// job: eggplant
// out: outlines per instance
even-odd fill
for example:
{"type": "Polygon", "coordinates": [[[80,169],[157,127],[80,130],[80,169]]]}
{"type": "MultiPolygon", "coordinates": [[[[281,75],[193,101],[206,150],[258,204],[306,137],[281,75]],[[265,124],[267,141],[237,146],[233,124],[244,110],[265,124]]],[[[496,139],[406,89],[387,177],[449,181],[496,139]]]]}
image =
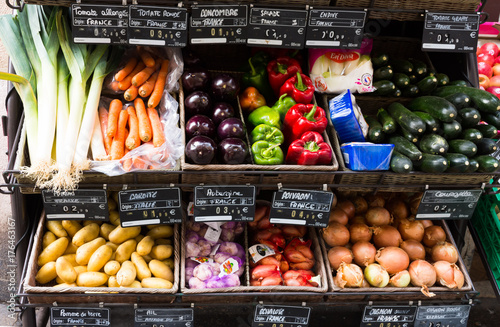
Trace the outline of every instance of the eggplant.
{"type": "Polygon", "coordinates": [[[190,139],[195,136],[201,135],[211,137],[209,138],[214,138],[216,133],[215,134],[216,129],[214,124],[210,118],[204,115],[199,114],[190,118],[186,124],[185,128],[186,136],[190,139]]]}
{"type": "Polygon", "coordinates": [[[244,139],[246,134],[246,130],[245,126],[241,120],[237,118],[231,117],[233,118],[228,118],[222,121],[219,125],[217,129],[217,135],[221,141],[222,140],[228,138],[237,138],[244,139]]]}
{"type": "Polygon", "coordinates": [[[233,106],[230,104],[226,102],[216,102],[213,107],[211,118],[213,122],[216,126],[218,125],[224,120],[235,116],[235,112],[233,106]]]}
{"type": "Polygon", "coordinates": [[[221,141],[218,146],[218,157],[220,162],[227,164],[242,164],[245,160],[248,154],[248,147],[246,143],[242,140],[238,138],[226,138],[221,141]]]}
{"type": "Polygon", "coordinates": [[[194,164],[208,164],[212,161],[215,156],[217,150],[217,146],[214,141],[210,138],[206,136],[195,136],[186,144],[185,153],[186,157],[194,164]]]}
{"type": "Polygon", "coordinates": [[[200,57],[191,50],[187,49],[188,48],[183,48],[183,57],[184,67],[190,67],[188,68],[195,67],[200,67],[204,66],[204,65],[200,57]]]}
{"type": "Polygon", "coordinates": [[[202,114],[207,116],[211,114],[212,108],[212,101],[208,93],[201,91],[195,91],[187,96],[184,101],[186,116],[189,117],[199,114],[202,114]]]}
{"type": "Polygon", "coordinates": [[[195,91],[208,91],[210,86],[210,74],[208,70],[202,67],[191,67],[186,69],[185,69],[183,74],[181,78],[183,89],[185,94],[189,94],[195,91]]]}
{"type": "Polygon", "coordinates": [[[211,91],[214,99],[218,101],[222,101],[231,102],[235,101],[240,90],[240,85],[237,79],[233,76],[229,74],[225,73],[220,73],[213,78],[211,82],[211,91]]]}

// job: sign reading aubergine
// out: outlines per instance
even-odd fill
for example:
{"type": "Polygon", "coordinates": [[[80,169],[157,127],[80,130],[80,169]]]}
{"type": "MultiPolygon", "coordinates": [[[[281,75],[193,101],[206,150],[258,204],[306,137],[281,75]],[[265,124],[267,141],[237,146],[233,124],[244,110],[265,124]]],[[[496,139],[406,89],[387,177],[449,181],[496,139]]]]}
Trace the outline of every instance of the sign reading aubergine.
{"type": "Polygon", "coordinates": [[[100,44],[128,44],[128,34],[127,30],[129,19],[129,12],[127,6],[111,5],[96,5],[72,4],[71,8],[72,16],[71,22],[72,26],[72,38],[75,43],[100,44]]]}

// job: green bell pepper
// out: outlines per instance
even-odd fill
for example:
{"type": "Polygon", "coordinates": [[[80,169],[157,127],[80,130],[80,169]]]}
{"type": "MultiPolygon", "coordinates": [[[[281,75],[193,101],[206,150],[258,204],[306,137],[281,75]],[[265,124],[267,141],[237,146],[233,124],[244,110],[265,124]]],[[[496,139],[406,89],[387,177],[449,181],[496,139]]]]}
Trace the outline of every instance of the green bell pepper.
{"type": "Polygon", "coordinates": [[[266,141],[273,144],[284,144],[284,136],[282,132],[278,128],[264,124],[260,124],[253,129],[251,133],[251,142],[253,143],[262,140],[266,141]]]}
{"type": "Polygon", "coordinates": [[[282,94],[276,103],[270,108],[274,109],[279,112],[281,121],[283,121],[286,114],[291,107],[296,104],[296,101],[291,97],[286,94],[282,94]]]}
{"type": "Polygon", "coordinates": [[[266,66],[262,65],[254,65],[252,61],[253,57],[248,59],[250,70],[244,73],[241,80],[243,87],[246,88],[251,86],[256,88],[265,98],[267,103],[275,99],[274,94],[269,83],[266,66]]]}
{"type": "MultiPolygon", "coordinates": [[[[252,63],[255,67],[260,66],[268,67],[267,66],[267,65],[270,60],[270,55],[267,53],[263,51],[258,51],[251,57],[252,61],[252,63]]],[[[240,71],[245,72],[245,71],[249,71],[251,68],[247,61],[245,64],[240,67],[240,71]]]]}
{"type": "Polygon", "coordinates": [[[251,148],[252,149],[253,157],[255,164],[260,165],[278,165],[283,163],[284,159],[284,155],[282,149],[280,148],[280,144],[275,144],[262,140],[261,140],[254,143],[251,148]]]}
{"type": "Polygon", "coordinates": [[[249,115],[248,118],[249,123],[255,127],[261,124],[265,124],[268,125],[273,126],[279,129],[281,128],[280,115],[278,111],[267,106],[262,106],[252,111],[249,115]]]}

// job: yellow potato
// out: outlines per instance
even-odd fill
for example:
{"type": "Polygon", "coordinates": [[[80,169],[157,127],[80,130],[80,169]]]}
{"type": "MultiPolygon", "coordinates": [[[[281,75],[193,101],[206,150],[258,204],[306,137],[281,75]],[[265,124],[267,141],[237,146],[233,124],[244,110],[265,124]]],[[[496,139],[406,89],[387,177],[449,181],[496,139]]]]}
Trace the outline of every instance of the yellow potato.
{"type": "Polygon", "coordinates": [[[165,264],[172,270],[174,270],[175,265],[174,260],[175,259],[171,257],[169,258],[161,261],[165,264]]]}
{"type": "Polygon", "coordinates": [[[35,280],[39,283],[41,284],[45,284],[51,281],[57,277],[56,267],[56,263],[53,261],[47,263],[40,268],[35,276],[35,280]]]}
{"type": "Polygon", "coordinates": [[[55,282],[58,284],[66,284],[62,279],[61,277],[60,279],[59,275],[57,278],[56,276],[55,282]]]}
{"type": "Polygon", "coordinates": [[[160,225],[162,226],[157,226],[153,228],[148,231],[147,236],[151,236],[154,239],[171,237],[173,234],[173,230],[172,226],[166,225],[160,225]]]}
{"type": "Polygon", "coordinates": [[[117,281],[116,276],[109,276],[108,283],[108,287],[120,287],[120,286],[117,281]]]}
{"type": "Polygon", "coordinates": [[[78,248],[78,247],[71,242],[70,241],[64,253],[65,255],[68,254],[75,254],[78,248]]]}
{"type": "Polygon", "coordinates": [[[89,260],[91,256],[98,248],[106,243],[106,242],[103,237],[99,237],[79,247],[76,252],[76,262],[80,265],[87,265],[89,260]]]}
{"type": "Polygon", "coordinates": [[[110,223],[114,225],[114,226],[118,226],[120,225],[120,221],[119,212],[115,210],[111,210],[110,212],[109,210],[109,219],[110,223]]]}
{"type": "Polygon", "coordinates": [[[113,199],[109,197],[108,198],[108,211],[117,210],[117,202],[113,199]]]}
{"type": "Polygon", "coordinates": [[[83,220],[82,226],[86,226],[91,224],[94,223],[98,225],[99,226],[104,222],[97,220],[85,220],[84,222],[83,220]]]}
{"type": "Polygon", "coordinates": [[[142,256],[147,255],[151,252],[151,250],[155,243],[155,240],[149,236],[145,236],[137,245],[137,250],[138,254],[142,256]]]}
{"type": "Polygon", "coordinates": [[[73,237],[71,242],[77,246],[82,246],[82,245],[95,239],[98,237],[100,228],[98,227],[100,226],[95,223],[90,223],[92,224],[87,225],[79,230],[73,237]]]}
{"type": "Polygon", "coordinates": [[[164,260],[171,257],[173,252],[173,246],[169,245],[154,245],[150,253],[150,255],[153,259],[164,260]]]}
{"type": "Polygon", "coordinates": [[[141,281],[141,284],[143,288],[161,288],[170,289],[174,286],[173,285],[170,281],[160,278],[156,277],[152,277],[150,278],[146,278],[141,281]]]}
{"type": "Polygon", "coordinates": [[[91,255],[87,265],[87,270],[90,271],[100,271],[109,260],[111,258],[113,251],[111,247],[105,244],[101,246],[91,255]]]}
{"type": "Polygon", "coordinates": [[[49,244],[46,248],[42,250],[37,260],[38,265],[41,266],[51,261],[56,261],[58,257],[60,257],[65,251],[68,245],[69,241],[68,237],[62,237],[49,244]]]}
{"type": "Polygon", "coordinates": [[[161,224],[155,224],[153,225],[147,225],[146,227],[150,230],[156,227],[164,226],[161,224]]]}
{"type": "Polygon", "coordinates": [[[69,236],[72,237],[76,234],[76,232],[82,228],[82,225],[76,221],[74,220],[62,220],[62,226],[66,231],[69,236]]]}
{"type": "Polygon", "coordinates": [[[57,275],[63,282],[68,283],[74,283],[78,275],[70,261],[64,257],[59,257],[56,262],[56,269],[57,275]]]}
{"type": "Polygon", "coordinates": [[[136,269],[134,265],[131,261],[128,260],[123,262],[120,269],[117,273],[116,277],[117,281],[120,286],[127,286],[131,284],[135,279],[137,274],[136,269]]]}
{"type": "Polygon", "coordinates": [[[112,192],[111,195],[111,197],[118,205],[119,201],[119,192],[112,192]]]}
{"type": "Polygon", "coordinates": [[[137,274],[137,279],[140,280],[151,277],[151,272],[145,260],[137,252],[133,252],[131,256],[131,260],[132,262],[135,266],[137,274]]]}
{"type": "Polygon", "coordinates": [[[172,243],[173,243],[171,239],[167,239],[161,238],[160,239],[156,239],[155,241],[155,245],[172,245],[172,243]]]}
{"type": "Polygon", "coordinates": [[[137,243],[134,239],[130,239],[119,245],[116,251],[115,252],[115,260],[121,263],[125,261],[130,259],[132,252],[134,252],[136,248],[137,243]]]}
{"type": "Polygon", "coordinates": [[[77,284],[75,283],[60,283],[56,285],[53,287],[62,288],[66,288],[77,287],[77,284]]]}
{"type": "MultiPolygon", "coordinates": [[[[125,287],[132,288],[142,288],[141,282],[137,280],[135,280],[129,285],[125,287]]],[[[125,286],[121,286],[119,287],[123,287],[125,286]]]]}
{"type": "Polygon", "coordinates": [[[109,241],[109,235],[113,229],[115,229],[116,226],[107,223],[103,223],[100,227],[100,230],[99,235],[108,241],[109,241]]]}
{"type": "Polygon", "coordinates": [[[110,260],[112,261],[109,261],[105,264],[103,269],[105,273],[111,276],[116,274],[119,270],[121,266],[121,265],[118,261],[114,260],[110,260]]]}
{"type": "Polygon", "coordinates": [[[139,235],[141,231],[141,227],[139,226],[129,227],[125,227],[117,226],[114,230],[110,232],[109,237],[109,241],[114,242],[112,243],[120,244],[130,239],[134,239],[137,235],[139,235]]]}
{"type": "Polygon", "coordinates": [[[43,234],[42,243],[42,247],[43,249],[47,247],[50,243],[54,242],[57,238],[54,233],[53,233],[50,231],[46,231],[44,235],[43,234]]]}
{"type": "Polygon", "coordinates": [[[85,272],[78,274],[77,278],[76,283],[78,286],[87,287],[95,287],[100,286],[104,284],[108,281],[108,275],[102,272],[85,272]]]}
{"type": "Polygon", "coordinates": [[[154,259],[149,255],[145,255],[141,257],[143,257],[143,259],[147,262],[149,262],[154,259]]]}
{"type": "Polygon", "coordinates": [[[46,228],[59,238],[68,236],[67,232],[66,231],[62,226],[62,225],[61,221],[55,220],[47,220],[46,223],[46,228]]]}
{"type": "Polygon", "coordinates": [[[114,250],[112,251],[116,251],[116,249],[117,249],[119,245],[108,241],[107,243],[106,241],[106,245],[108,245],[114,250]]]}
{"type": "Polygon", "coordinates": [[[137,235],[134,239],[139,243],[145,236],[141,234],[137,235]]]}
{"type": "Polygon", "coordinates": [[[74,267],[78,265],[79,265],[76,261],[76,254],[63,254],[61,257],[65,258],[70,264],[74,267]]]}
{"type": "Polygon", "coordinates": [[[174,276],[172,270],[165,264],[161,261],[155,259],[150,261],[148,265],[150,270],[152,274],[156,277],[162,278],[172,282],[174,281],[174,276]]]}
{"type": "Polygon", "coordinates": [[[83,272],[87,272],[88,270],[87,271],[87,266],[83,265],[81,266],[75,266],[74,268],[78,275],[79,274],[83,272]]]}

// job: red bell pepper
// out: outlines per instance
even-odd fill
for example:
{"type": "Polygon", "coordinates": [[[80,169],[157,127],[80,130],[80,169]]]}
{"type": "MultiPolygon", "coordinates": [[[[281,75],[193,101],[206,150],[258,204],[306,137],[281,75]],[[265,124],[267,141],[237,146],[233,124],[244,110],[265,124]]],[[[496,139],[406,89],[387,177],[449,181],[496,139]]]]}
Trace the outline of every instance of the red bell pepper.
{"type": "Polygon", "coordinates": [[[315,87],[311,79],[307,76],[298,72],[295,76],[290,78],[281,86],[279,95],[286,94],[294,99],[298,103],[302,103],[307,104],[311,103],[314,95],[315,87]]]}
{"type": "Polygon", "coordinates": [[[283,124],[283,132],[285,136],[285,140],[288,144],[302,136],[306,131],[314,131],[321,134],[324,132],[327,126],[328,122],[326,115],[325,110],[315,104],[306,104],[298,103],[289,109],[285,116],[283,124]]]}
{"type": "Polygon", "coordinates": [[[280,89],[283,84],[291,77],[296,76],[297,72],[302,73],[302,70],[300,64],[297,60],[290,57],[280,57],[274,60],[273,60],[268,63],[267,68],[268,76],[270,84],[276,96],[279,96],[280,89]]]}
{"type": "Polygon", "coordinates": [[[331,163],[333,154],[331,147],[327,144],[319,133],[312,131],[310,131],[303,134],[301,138],[296,140],[290,144],[287,152],[286,161],[287,164],[307,165],[327,165],[331,163]]]}

